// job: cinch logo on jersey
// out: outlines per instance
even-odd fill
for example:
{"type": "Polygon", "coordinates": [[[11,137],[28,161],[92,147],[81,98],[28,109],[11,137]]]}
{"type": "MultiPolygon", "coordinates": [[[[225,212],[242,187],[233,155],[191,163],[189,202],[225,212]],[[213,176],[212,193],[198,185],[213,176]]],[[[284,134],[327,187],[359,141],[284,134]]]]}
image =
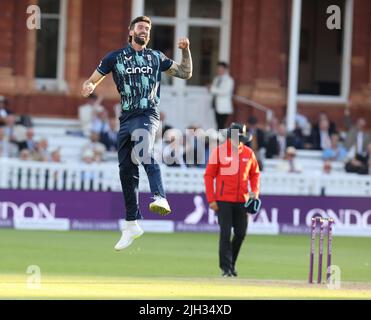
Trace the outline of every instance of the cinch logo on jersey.
{"type": "Polygon", "coordinates": [[[133,67],[135,68],[130,67],[126,68],[126,73],[129,74],[137,74],[142,73],[147,74],[151,74],[153,73],[153,69],[151,67],[147,66],[142,66],[144,67],[133,67]]]}

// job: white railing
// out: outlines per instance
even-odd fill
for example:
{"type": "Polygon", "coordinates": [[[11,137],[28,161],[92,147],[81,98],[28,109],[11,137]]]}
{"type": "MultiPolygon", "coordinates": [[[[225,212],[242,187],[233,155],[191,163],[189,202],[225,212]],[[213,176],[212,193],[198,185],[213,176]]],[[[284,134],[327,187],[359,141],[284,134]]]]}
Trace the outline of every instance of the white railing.
{"type": "MultiPolygon", "coordinates": [[[[65,164],[37,162],[3,158],[0,161],[0,189],[58,190],[83,191],[121,191],[118,165],[114,163],[106,163],[89,165],[80,163],[69,163],[65,164]]],[[[326,175],[309,171],[298,174],[293,174],[274,172],[261,172],[261,193],[267,195],[304,195],[353,196],[367,197],[371,196],[371,175],[362,176],[354,174],[336,173],[326,175]]],[[[203,177],[204,169],[194,168],[178,168],[162,166],[162,178],[167,192],[178,193],[197,193],[204,192],[204,182],[203,177]]],[[[139,189],[143,192],[149,192],[149,184],[144,170],[140,166],[140,176],[139,189]]]]}

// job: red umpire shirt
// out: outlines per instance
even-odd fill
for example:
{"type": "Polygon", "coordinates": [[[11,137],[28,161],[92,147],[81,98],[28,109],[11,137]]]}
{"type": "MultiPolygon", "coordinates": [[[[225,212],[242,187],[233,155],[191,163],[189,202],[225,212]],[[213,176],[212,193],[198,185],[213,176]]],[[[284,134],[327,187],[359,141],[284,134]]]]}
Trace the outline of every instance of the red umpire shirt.
{"type": "Polygon", "coordinates": [[[260,187],[260,173],[258,164],[253,150],[241,143],[236,147],[232,147],[231,139],[227,139],[227,141],[213,150],[207,165],[204,178],[207,199],[209,203],[216,201],[235,202],[244,202],[249,199],[248,180],[250,181],[251,191],[258,196],[260,187]],[[216,179],[216,191],[214,188],[214,179],[216,179]]]}

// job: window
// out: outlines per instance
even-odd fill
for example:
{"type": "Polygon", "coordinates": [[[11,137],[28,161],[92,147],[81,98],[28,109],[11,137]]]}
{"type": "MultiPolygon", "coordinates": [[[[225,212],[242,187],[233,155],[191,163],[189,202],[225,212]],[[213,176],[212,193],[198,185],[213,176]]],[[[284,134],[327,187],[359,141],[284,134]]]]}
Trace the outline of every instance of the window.
{"type": "Polygon", "coordinates": [[[214,75],[219,55],[219,28],[211,27],[195,27],[191,26],[189,32],[189,36],[192,42],[192,52],[193,66],[195,70],[197,70],[189,81],[189,84],[194,85],[206,85],[211,83],[214,75]]]}
{"type": "Polygon", "coordinates": [[[222,4],[220,0],[191,0],[190,7],[190,16],[192,17],[205,18],[213,18],[220,19],[221,17],[222,8],[221,4],[222,4]]]}
{"type": "Polygon", "coordinates": [[[301,16],[300,39],[297,100],[300,102],[325,102],[344,103],[348,100],[350,81],[350,65],[349,63],[351,56],[353,0],[301,0],[301,16]],[[341,29],[337,29],[329,30],[325,24],[329,15],[326,11],[330,5],[337,5],[341,11],[341,29]]]}
{"type": "Polygon", "coordinates": [[[154,16],[169,17],[174,17],[175,15],[176,0],[146,0],[145,3],[145,14],[150,17],[154,16]]]}
{"type": "MultiPolygon", "coordinates": [[[[149,43],[149,47],[156,50],[159,50],[165,54],[169,59],[174,59],[174,32],[175,34],[174,26],[160,25],[153,25],[151,32],[151,38],[149,43]]],[[[172,85],[173,81],[173,78],[169,76],[165,73],[162,73],[161,82],[162,85],[172,85]]]]}
{"type": "Polygon", "coordinates": [[[150,16],[153,24],[152,26],[150,47],[161,51],[178,62],[181,60],[181,52],[177,47],[177,42],[180,37],[189,37],[191,43],[191,47],[194,66],[199,71],[194,73],[192,78],[186,82],[171,78],[171,80],[165,78],[163,84],[175,85],[179,89],[185,86],[204,86],[210,83],[215,74],[216,64],[219,60],[229,61],[229,51],[230,47],[229,40],[230,16],[231,12],[231,0],[132,0],[138,10],[134,10],[132,14],[136,16],[144,14],[150,16]]]}
{"type": "Polygon", "coordinates": [[[65,22],[66,0],[39,0],[38,3],[41,13],[41,29],[37,30],[36,43],[35,72],[35,76],[37,79],[37,85],[39,88],[44,90],[61,88],[61,82],[63,82],[64,54],[65,22]]]}
{"type": "Polygon", "coordinates": [[[299,64],[299,81],[298,90],[299,94],[310,94],[340,96],[342,60],[343,50],[342,45],[343,33],[342,29],[338,30],[329,30],[326,26],[326,20],[328,16],[325,9],[332,4],[336,4],[341,8],[341,12],[344,12],[344,0],[304,0],[302,3],[302,18],[300,47],[299,64]]]}

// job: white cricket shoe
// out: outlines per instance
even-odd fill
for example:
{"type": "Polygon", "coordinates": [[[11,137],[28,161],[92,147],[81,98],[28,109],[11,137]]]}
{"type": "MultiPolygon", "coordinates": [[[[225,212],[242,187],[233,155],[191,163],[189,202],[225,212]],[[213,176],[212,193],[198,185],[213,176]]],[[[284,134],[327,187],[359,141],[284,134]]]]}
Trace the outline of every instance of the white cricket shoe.
{"type": "Polygon", "coordinates": [[[122,250],[126,248],[131,245],[131,244],[135,239],[140,237],[144,232],[137,223],[136,221],[128,221],[127,220],[126,225],[122,231],[122,235],[120,239],[115,246],[115,250],[122,250]]]}
{"type": "Polygon", "coordinates": [[[154,200],[149,206],[150,211],[158,213],[161,215],[166,215],[170,213],[171,211],[169,204],[166,198],[164,198],[158,195],[155,195],[153,198],[154,200]]]}

